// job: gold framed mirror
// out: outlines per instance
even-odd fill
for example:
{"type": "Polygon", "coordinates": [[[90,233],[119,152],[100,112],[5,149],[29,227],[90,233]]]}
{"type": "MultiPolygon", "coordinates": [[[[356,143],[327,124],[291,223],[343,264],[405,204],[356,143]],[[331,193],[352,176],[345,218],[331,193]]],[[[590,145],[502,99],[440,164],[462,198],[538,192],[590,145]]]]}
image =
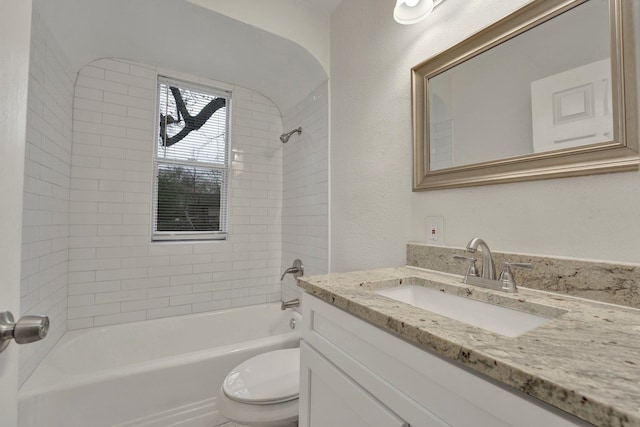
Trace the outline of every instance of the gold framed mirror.
{"type": "Polygon", "coordinates": [[[445,51],[412,68],[414,161],[413,190],[420,191],[633,170],[640,164],[637,125],[638,121],[634,21],[640,7],[627,0],[534,0],[529,4],[445,51]]]}

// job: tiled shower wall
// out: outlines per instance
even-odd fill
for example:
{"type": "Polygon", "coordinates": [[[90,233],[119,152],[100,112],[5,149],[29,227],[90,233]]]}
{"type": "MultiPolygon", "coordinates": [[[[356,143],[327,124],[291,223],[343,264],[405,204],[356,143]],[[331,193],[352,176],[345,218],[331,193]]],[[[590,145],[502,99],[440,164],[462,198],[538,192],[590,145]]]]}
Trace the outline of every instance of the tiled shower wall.
{"type": "MultiPolygon", "coordinates": [[[[296,258],[302,259],[305,269],[305,276],[328,273],[328,85],[326,81],[289,112],[283,115],[284,130],[288,131],[303,126],[302,135],[294,134],[284,146],[284,165],[282,235],[282,264],[283,270],[291,265],[296,258]]],[[[291,299],[299,297],[300,291],[296,286],[292,276],[288,275],[283,282],[283,299],[291,299]]]]}
{"type": "Polygon", "coordinates": [[[281,114],[271,101],[256,92],[123,60],[103,59],[89,64],[80,71],[76,84],[74,102],[70,208],[68,329],[75,329],[200,312],[279,300],[281,295],[279,277],[281,271],[282,143],[277,139],[282,131],[281,114]],[[232,170],[230,176],[229,238],[225,241],[186,243],[150,243],[152,201],[152,159],[155,137],[156,73],[187,80],[194,81],[232,91],[232,170]]]}
{"type": "Polygon", "coordinates": [[[27,131],[23,212],[23,240],[21,284],[21,314],[45,314],[49,316],[51,324],[47,339],[27,346],[20,346],[20,385],[24,382],[42,359],[66,330],[68,239],[68,212],[70,177],[73,91],[75,75],[69,62],[42,22],[38,14],[34,13],[32,28],[28,105],[27,131]]]}

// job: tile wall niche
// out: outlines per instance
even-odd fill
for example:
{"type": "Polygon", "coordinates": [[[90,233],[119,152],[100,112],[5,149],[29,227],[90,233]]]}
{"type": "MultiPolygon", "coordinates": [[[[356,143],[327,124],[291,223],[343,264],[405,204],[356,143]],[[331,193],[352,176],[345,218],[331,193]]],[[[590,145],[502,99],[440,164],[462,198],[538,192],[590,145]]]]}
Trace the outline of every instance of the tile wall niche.
{"type": "Polygon", "coordinates": [[[62,50],[56,43],[38,14],[34,13],[32,26],[29,83],[23,212],[21,279],[21,314],[43,314],[49,316],[51,324],[47,339],[20,348],[19,382],[23,383],[66,330],[68,241],[72,122],[72,110],[75,73],[62,50]]]}
{"type": "Polygon", "coordinates": [[[70,205],[68,330],[194,313],[280,300],[283,145],[277,137],[283,132],[280,112],[270,100],[250,90],[129,61],[101,58],[80,70],[75,87],[70,205]],[[230,176],[230,212],[229,237],[227,241],[188,243],[150,243],[150,224],[152,205],[152,158],[155,136],[156,75],[159,74],[230,90],[233,94],[232,141],[232,168],[230,176]]]}
{"type": "MultiPolygon", "coordinates": [[[[284,146],[283,189],[282,240],[282,266],[283,270],[291,266],[296,258],[302,259],[307,276],[328,273],[328,82],[325,82],[291,110],[283,115],[284,132],[303,126],[301,135],[294,134],[284,146]]],[[[290,274],[283,281],[282,295],[285,300],[299,298],[301,292],[290,274]]]]}

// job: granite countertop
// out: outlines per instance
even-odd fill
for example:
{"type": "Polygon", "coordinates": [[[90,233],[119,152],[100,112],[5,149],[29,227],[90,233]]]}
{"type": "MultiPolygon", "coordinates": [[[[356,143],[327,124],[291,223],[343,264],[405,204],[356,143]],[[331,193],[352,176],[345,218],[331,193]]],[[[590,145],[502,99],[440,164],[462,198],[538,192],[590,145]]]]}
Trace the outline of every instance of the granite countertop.
{"type": "Polygon", "coordinates": [[[401,267],[299,278],[298,285],[310,294],[435,353],[463,364],[474,370],[599,426],[640,426],[640,310],[520,287],[518,293],[510,294],[462,284],[461,276],[413,267],[401,267]],[[549,322],[517,337],[510,338],[378,295],[372,291],[402,285],[416,284],[467,297],[554,318],[549,322]]]}

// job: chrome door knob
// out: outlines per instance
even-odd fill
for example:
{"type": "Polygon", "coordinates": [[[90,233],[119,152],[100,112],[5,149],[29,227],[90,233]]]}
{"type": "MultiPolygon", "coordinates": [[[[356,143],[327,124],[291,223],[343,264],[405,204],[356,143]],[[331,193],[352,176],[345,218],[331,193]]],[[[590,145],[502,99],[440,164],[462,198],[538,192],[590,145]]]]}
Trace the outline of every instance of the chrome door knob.
{"type": "Polygon", "coordinates": [[[0,313],[0,353],[9,345],[11,339],[15,339],[16,343],[21,344],[29,343],[41,340],[47,335],[49,328],[49,319],[47,316],[33,315],[22,316],[17,322],[14,322],[14,318],[11,312],[8,311],[0,313]]]}
{"type": "Polygon", "coordinates": [[[13,336],[17,344],[25,344],[41,340],[47,335],[49,327],[49,320],[47,316],[33,315],[28,315],[21,317],[15,325],[13,336]]]}

